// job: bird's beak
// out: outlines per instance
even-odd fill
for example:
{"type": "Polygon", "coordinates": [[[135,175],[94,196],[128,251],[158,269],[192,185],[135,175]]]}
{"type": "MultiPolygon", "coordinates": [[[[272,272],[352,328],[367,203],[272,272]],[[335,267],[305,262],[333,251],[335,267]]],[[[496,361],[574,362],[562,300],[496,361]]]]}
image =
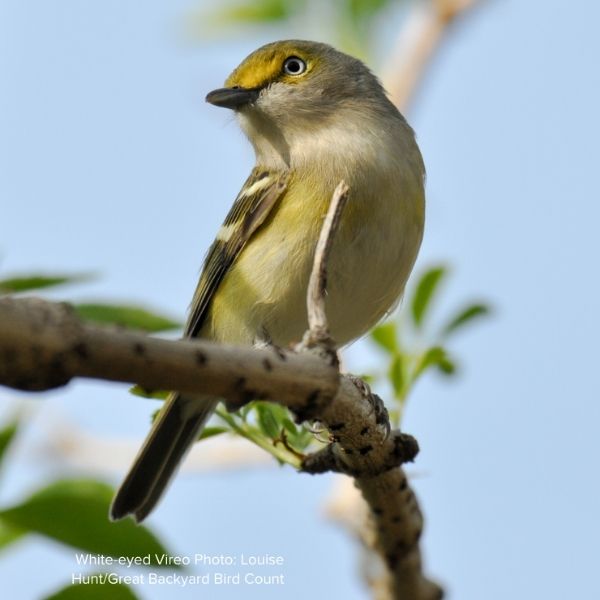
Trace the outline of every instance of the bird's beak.
{"type": "Polygon", "coordinates": [[[241,107],[254,101],[258,98],[259,93],[259,89],[249,89],[238,87],[234,87],[230,88],[222,88],[211,91],[206,97],[206,101],[216,106],[236,109],[241,107]]]}

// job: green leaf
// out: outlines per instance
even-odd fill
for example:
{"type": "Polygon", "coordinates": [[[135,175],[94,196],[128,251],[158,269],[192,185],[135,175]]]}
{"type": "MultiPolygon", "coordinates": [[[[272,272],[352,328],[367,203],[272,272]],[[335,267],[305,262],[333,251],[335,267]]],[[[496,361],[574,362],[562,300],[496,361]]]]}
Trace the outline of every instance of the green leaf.
{"type": "Polygon", "coordinates": [[[457,370],[456,363],[446,355],[445,357],[438,361],[436,365],[435,365],[440,373],[447,376],[451,376],[455,374],[457,370]]]}
{"type": "Polygon", "coordinates": [[[306,426],[302,425],[297,427],[288,419],[284,419],[283,424],[288,436],[288,443],[296,450],[300,452],[304,451],[315,439],[313,433],[306,426]],[[296,430],[292,432],[292,426],[296,430]]]}
{"type": "Polygon", "coordinates": [[[406,379],[404,369],[404,358],[401,353],[396,353],[393,358],[388,371],[388,375],[394,391],[395,397],[398,399],[402,398],[404,392],[406,379]]]}
{"type": "Polygon", "coordinates": [[[158,558],[169,554],[161,543],[146,527],[136,525],[129,519],[111,523],[108,518],[109,508],[114,491],[109,485],[93,480],[82,479],[57,481],[36,492],[22,503],[7,509],[0,511],[0,518],[12,527],[43,535],[88,553],[117,557],[127,557],[150,556],[151,564],[158,565],[158,558]]]}
{"type": "MultiPolygon", "coordinates": [[[[301,451],[305,450],[315,439],[315,437],[313,433],[305,427],[302,427],[298,435],[294,438],[293,443],[294,447],[301,451]]],[[[325,446],[324,442],[322,445],[325,446]]]]}
{"type": "Polygon", "coordinates": [[[133,395],[144,398],[151,399],[166,400],[170,392],[161,390],[146,390],[139,385],[135,385],[128,390],[133,395]]]}
{"type": "Polygon", "coordinates": [[[392,354],[396,353],[398,349],[397,332],[397,326],[395,322],[390,321],[377,326],[370,333],[371,338],[376,344],[389,353],[392,354]]]}
{"type": "Polygon", "coordinates": [[[1,467],[6,452],[11,445],[14,440],[18,430],[19,423],[17,419],[14,419],[7,425],[0,430],[0,465],[1,467]]]}
{"type": "Polygon", "coordinates": [[[35,274],[24,276],[17,276],[10,278],[0,280],[0,294],[11,293],[19,293],[47,288],[67,284],[84,282],[93,279],[93,275],[87,274],[76,274],[72,275],[60,274],[49,275],[35,274]]]}
{"type": "Polygon", "coordinates": [[[290,419],[290,414],[287,408],[281,405],[274,403],[259,401],[259,405],[267,406],[280,427],[282,426],[282,421],[287,418],[290,419]]]}
{"type": "Polygon", "coordinates": [[[45,598],[45,600],[106,600],[108,597],[111,600],[136,600],[138,598],[128,586],[122,583],[111,583],[109,579],[111,575],[107,573],[98,573],[91,575],[84,575],[87,577],[97,577],[100,581],[91,583],[69,585],[55,593],[45,598]]]}
{"type": "Polygon", "coordinates": [[[26,532],[19,528],[15,527],[4,521],[0,518],[0,551],[4,549],[18,540],[25,536],[26,532]]]}
{"type": "Polygon", "coordinates": [[[282,420],[282,424],[284,428],[287,432],[289,434],[292,436],[296,436],[298,433],[298,429],[291,419],[290,419],[286,417],[282,420]]]}
{"type": "Polygon", "coordinates": [[[379,377],[375,374],[365,374],[363,373],[358,376],[360,380],[361,379],[366,383],[371,386],[372,386],[377,382],[378,378],[379,377]]]}
{"type": "Polygon", "coordinates": [[[288,18],[292,12],[292,3],[285,0],[253,0],[253,1],[237,4],[220,9],[215,13],[214,18],[217,24],[242,24],[252,23],[256,24],[277,22],[288,18]]]}
{"type": "Polygon", "coordinates": [[[198,441],[206,439],[225,433],[229,431],[229,429],[225,427],[213,426],[205,427],[198,438],[198,441]]]}
{"type": "MultiPolygon", "coordinates": [[[[0,430],[0,468],[5,459],[6,452],[12,444],[17,434],[19,425],[19,421],[15,418],[7,425],[0,430]]],[[[10,545],[25,535],[23,530],[8,523],[0,519],[0,550],[10,545]]]]}
{"type": "Polygon", "coordinates": [[[472,304],[456,314],[443,328],[442,333],[444,337],[468,324],[473,320],[486,315],[490,314],[490,307],[481,303],[479,304],[472,304]]]}
{"type": "Polygon", "coordinates": [[[411,310],[414,324],[419,328],[421,327],[430,305],[435,295],[437,289],[442,279],[446,273],[446,267],[436,267],[428,271],[422,276],[417,285],[411,304],[411,310]]]}
{"type": "Polygon", "coordinates": [[[387,5],[389,4],[390,0],[346,0],[348,10],[353,19],[358,21],[366,19],[373,16],[387,5]]]}
{"type": "Polygon", "coordinates": [[[448,375],[454,374],[456,370],[456,366],[444,348],[440,346],[435,346],[428,349],[421,357],[415,370],[414,380],[421,376],[425,371],[431,367],[436,367],[442,373],[448,375]]]}
{"type": "Polygon", "coordinates": [[[85,304],[78,304],[74,306],[75,311],[82,319],[96,323],[117,325],[141,330],[149,332],[155,332],[176,329],[182,326],[178,322],[136,306],[93,303],[87,303],[85,304]]]}
{"type": "Polygon", "coordinates": [[[262,432],[267,436],[274,439],[279,437],[281,428],[276,418],[272,409],[272,406],[266,403],[258,402],[256,404],[257,418],[259,426],[262,432]]]}

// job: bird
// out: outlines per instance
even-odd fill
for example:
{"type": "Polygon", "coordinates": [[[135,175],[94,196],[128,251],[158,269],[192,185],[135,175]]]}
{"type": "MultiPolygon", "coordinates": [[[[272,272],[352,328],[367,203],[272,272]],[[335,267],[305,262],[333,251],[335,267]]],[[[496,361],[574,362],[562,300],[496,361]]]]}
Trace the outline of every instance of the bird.
{"type": "MultiPolygon", "coordinates": [[[[185,327],[184,337],[240,344],[268,343],[283,347],[300,340],[307,327],[306,292],[317,239],[334,190],[343,179],[350,191],[329,255],[326,307],[331,335],[339,348],[364,335],[398,304],[422,243],[425,215],[425,167],[413,130],[388,97],[381,83],[363,62],[324,43],[301,40],[284,40],[266,44],[250,54],[231,72],[223,87],[210,92],[205,99],[210,104],[232,110],[254,150],[256,162],[207,253],[185,327]]],[[[110,519],[117,520],[130,515],[138,523],[144,520],[157,504],[190,447],[194,444],[220,399],[209,396],[170,393],[129,472],[117,492],[110,509],[110,519]]]]}

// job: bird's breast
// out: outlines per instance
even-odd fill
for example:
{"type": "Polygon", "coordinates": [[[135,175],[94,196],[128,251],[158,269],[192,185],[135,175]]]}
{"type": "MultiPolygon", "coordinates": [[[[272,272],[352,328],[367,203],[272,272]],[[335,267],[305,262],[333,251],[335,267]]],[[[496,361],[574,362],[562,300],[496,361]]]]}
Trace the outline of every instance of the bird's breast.
{"type": "Polygon", "coordinates": [[[225,341],[250,342],[259,337],[268,337],[281,346],[300,340],[307,327],[306,292],[316,244],[333,191],[340,179],[345,179],[350,187],[349,199],[335,236],[328,266],[327,312],[333,337],[342,346],[363,334],[378,322],[398,301],[415,259],[421,241],[423,225],[423,198],[422,175],[391,169],[370,172],[351,171],[341,162],[336,172],[297,170],[293,173],[286,192],[276,209],[244,249],[222,283],[211,310],[212,337],[225,341]]]}

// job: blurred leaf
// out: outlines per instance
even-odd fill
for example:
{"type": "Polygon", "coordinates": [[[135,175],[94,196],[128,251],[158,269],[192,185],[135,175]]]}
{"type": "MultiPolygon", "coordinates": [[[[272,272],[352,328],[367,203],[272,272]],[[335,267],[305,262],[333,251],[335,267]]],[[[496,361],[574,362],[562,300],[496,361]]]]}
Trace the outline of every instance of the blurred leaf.
{"type": "Polygon", "coordinates": [[[257,402],[256,404],[257,418],[260,429],[265,435],[273,439],[279,438],[281,428],[276,418],[271,405],[267,403],[257,402]]]}
{"type": "Polygon", "coordinates": [[[442,331],[443,335],[447,335],[461,328],[465,325],[469,323],[474,319],[490,314],[490,308],[484,304],[472,304],[461,311],[452,318],[444,327],[442,331]]]}
{"type": "Polygon", "coordinates": [[[429,307],[439,285],[446,272],[446,267],[436,267],[426,272],[421,278],[418,283],[411,302],[411,308],[413,320],[418,329],[421,327],[429,307]]]}
{"type": "Polygon", "coordinates": [[[359,21],[370,18],[390,3],[390,0],[346,0],[347,9],[350,15],[354,20],[359,21]]]}
{"type": "Polygon", "coordinates": [[[236,4],[218,9],[214,16],[214,20],[218,23],[226,24],[251,23],[257,24],[280,21],[289,17],[292,12],[292,3],[288,0],[252,0],[247,2],[236,4]]]}
{"type": "Polygon", "coordinates": [[[239,409],[238,413],[244,421],[245,420],[246,420],[248,415],[254,410],[254,401],[253,401],[244,405],[244,406],[239,409]]]}
{"type": "Polygon", "coordinates": [[[284,428],[286,432],[289,444],[296,450],[301,452],[305,450],[314,439],[312,432],[303,425],[297,426],[288,418],[284,418],[282,422],[284,428]]]}
{"type": "Polygon", "coordinates": [[[14,419],[7,425],[0,430],[0,468],[4,459],[4,455],[14,440],[18,430],[19,423],[17,419],[14,419]]]}
{"type": "Polygon", "coordinates": [[[421,357],[415,371],[414,381],[430,367],[437,367],[443,374],[452,375],[456,369],[455,365],[444,348],[440,346],[435,346],[428,349],[421,357]]]}
{"type": "Polygon", "coordinates": [[[283,426],[289,435],[296,436],[298,433],[298,429],[294,423],[288,418],[284,418],[282,422],[283,426]]]}
{"type": "Polygon", "coordinates": [[[149,399],[153,399],[166,400],[170,392],[161,390],[156,390],[152,391],[146,390],[138,385],[130,387],[129,391],[132,395],[149,399]]]}
{"type": "Polygon", "coordinates": [[[26,532],[19,528],[13,526],[0,519],[0,551],[5,549],[5,548],[21,538],[25,536],[26,532]]]}
{"type": "Polygon", "coordinates": [[[229,431],[229,429],[225,427],[213,426],[205,427],[198,438],[198,441],[206,439],[225,433],[229,431]]]}
{"type": "Polygon", "coordinates": [[[128,305],[120,305],[87,303],[85,304],[78,304],[74,306],[75,311],[82,319],[96,323],[117,325],[141,330],[149,332],[156,332],[180,328],[181,324],[163,316],[151,312],[145,309],[139,307],[128,305]]]}
{"type": "Polygon", "coordinates": [[[398,351],[397,334],[396,330],[397,326],[395,322],[389,321],[374,328],[371,333],[371,339],[378,345],[389,353],[392,354],[398,351]]]}
{"type": "Polygon", "coordinates": [[[236,431],[239,429],[239,425],[236,424],[235,418],[232,414],[228,413],[226,409],[220,405],[215,411],[215,414],[229,425],[232,429],[236,431]]]}
{"type": "MultiPolygon", "coordinates": [[[[14,441],[18,430],[19,422],[16,418],[0,430],[0,466],[1,468],[7,451],[14,441]]],[[[0,519],[0,551],[25,535],[24,531],[17,527],[15,527],[0,519]]]]}
{"type": "Polygon", "coordinates": [[[290,419],[290,414],[287,408],[281,405],[274,403],[259,401],[257,404],[268,407],[277,422],[280,428],[284,419],[290,419]]]}
{"type": "Polygon", "coordinates": [[[313,433],[304,426],[300,431],[298,435],[294,440],[294,446],[301,450],[305,450],[315,439],[315,437],[313,433]]]}
{"type": "Polygon", "coordinates": [[[298,434],[290,439],[291,445],[297,450],[301,452],[305,450],[315,441],[315,437],[313,433],[305,427],[299,428],[298,434]]]}
{"type": "MultiPolygon", "coordinates": [[[[124,584],[120,583],[110,583],[108,580],[102,583],[90,583],[69,585],[55,593],[45,598],[45,600],[106,600],[108,597],[111,600],[136,600],[138,598],[130,588],[124,584]]],[[[102,578],[109,578],[107,573],[92,574],[102,578]]],[[[91,576],[86,574],[86,577],[91,576]]]]}
{"type": "Polygon", "coordinates": [[[435,365],[440,373],[447,376],[451,376],[455,374],[457,370],[456,363],[446,355],[445,357],[438,361],[436,365],[435,365]]]}
{"type": "Polygon", "coordinates": [[[30,532],[41,534],[73,547],[90,553],[116,557],[133,557],[150,555],[152,564],[157,565],[156,555],[160,557],[168,554],[167,550],[146,527],[137,525],[129,519],[111,523],[108,518],[109,508],[114,491],[111,487],[97,480],[60,480],[36,492],[22,503],[7,509],[0,511],[0,518],[13,527],[30,532]]]}
{"type": "Polygon", "coordinates": [[[19,293],[73,283],[80,283],[93,279],[93,275],[87,274],[77,274],[71,275],[61,274],[51,275],[33,274],[31,275],[14,277],[0,280],[0,294],[5,293],[19,293]]]}
{"type": "Polygon", "coordinates": [[[359,377],[360,379],[364,380],[367,384],[371,386],[375,384],[377,380],[377,375],[373,374],[360,374],[359,377]]]}
{"type": "Polygon", "coordinates": [[[402,398],[405,386],[405,379],[406,381],[404,370],[403,357],[400,353],[396,353],[393,358],[388,371],[388,375],[394,391],[395,397],[398,399],[402,398]]]}

